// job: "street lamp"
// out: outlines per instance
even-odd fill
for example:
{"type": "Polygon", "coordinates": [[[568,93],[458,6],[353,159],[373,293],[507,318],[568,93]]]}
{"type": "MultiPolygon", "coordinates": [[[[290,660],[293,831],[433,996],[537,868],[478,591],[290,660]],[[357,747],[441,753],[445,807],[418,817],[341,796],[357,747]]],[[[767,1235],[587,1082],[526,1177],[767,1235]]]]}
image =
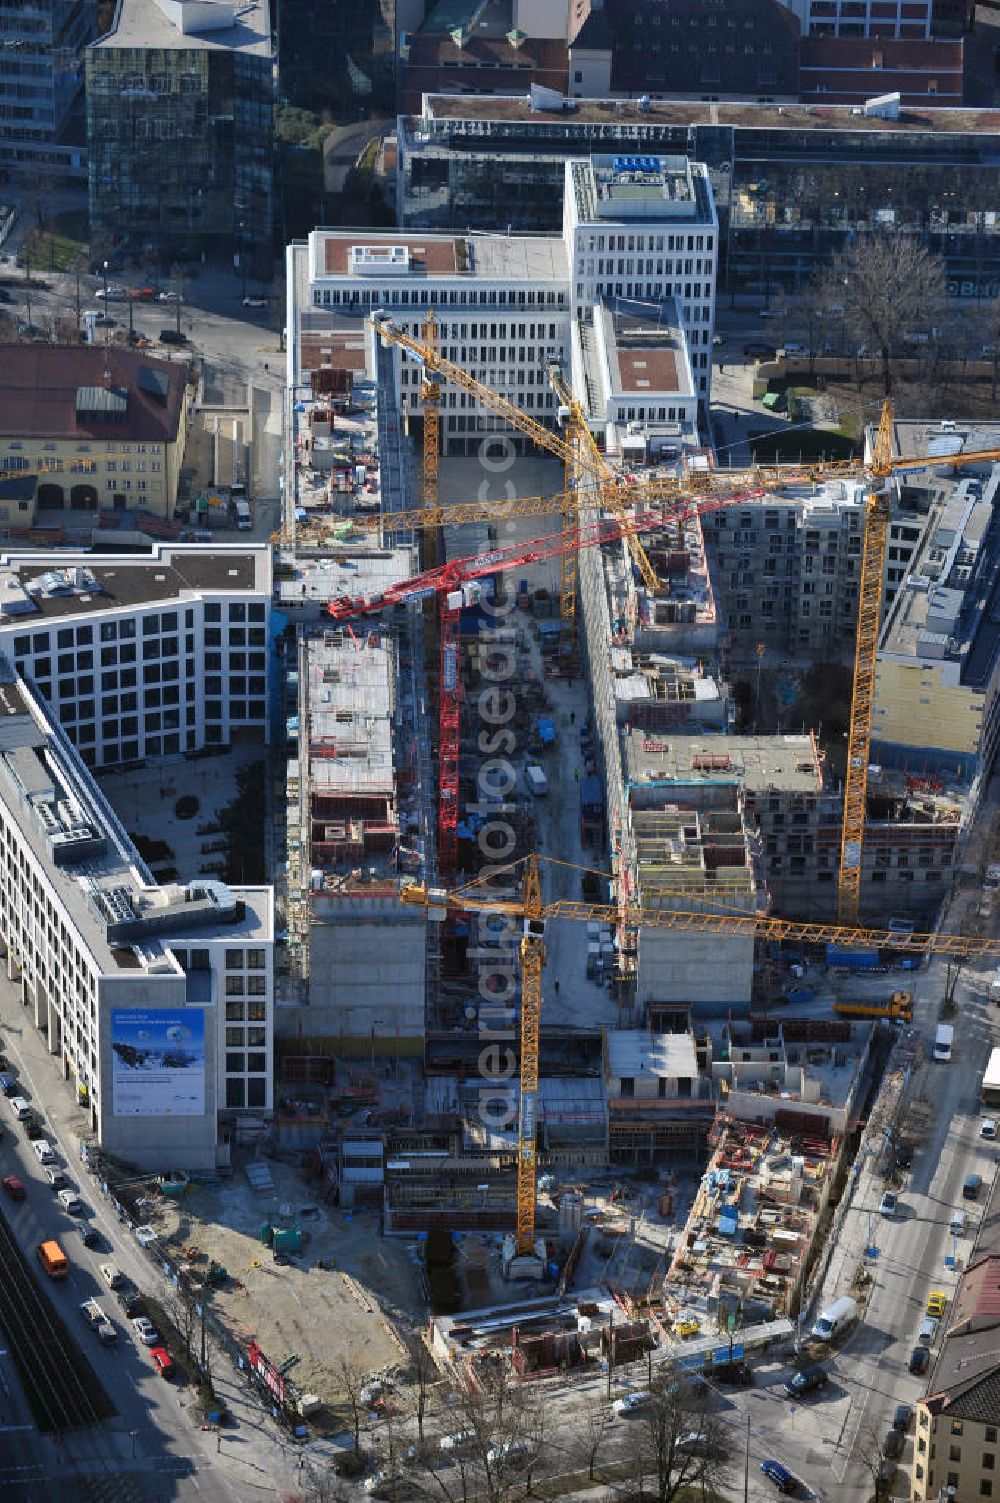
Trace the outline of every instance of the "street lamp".
{"type": "Polygon", "coordinates": [[[105,305],[105,312],[107,311],[106,308],[108,293],[108,262],[105,258],[103,262],[103,294],[105,305]]]}
{"type": "Polygon", "coordinates": [[[139,1432],[136,1430],[130,1430],[128,1433],[132,1443],[132,1459],[135,1459],[136,1453],[136,1440],[139,1432]]]}
{"type": "Polygon", "coordinates": [[[241,275],[241,299],[245,298],[246,294],[246,256],[244,234],[245,225],[244,221],[239,221],[239,235],[238,256],[241,275]]]}
{"type": "Polygon", "coordinates": [[[382,1018],[377,1018],[372,1021],[371,1032],[371,1068],[374,1072],[375,1060],[375,1030],[377,1026],[382,1026],[384,1022],[382,1018]]]}

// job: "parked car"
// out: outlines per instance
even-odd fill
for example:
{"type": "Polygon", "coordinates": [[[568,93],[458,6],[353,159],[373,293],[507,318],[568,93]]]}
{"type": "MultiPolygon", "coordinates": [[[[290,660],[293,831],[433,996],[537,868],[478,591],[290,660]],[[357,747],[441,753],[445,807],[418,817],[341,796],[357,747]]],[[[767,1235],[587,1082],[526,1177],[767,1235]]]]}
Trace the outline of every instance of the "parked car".
{"type": "Polygon", "coordinates": [[[140,1315],[131,1318],[133,1327],[137,1336],[143,1344],[150,1348],[160,1345],[160,1337],[152,1323],[146,1316],[140,1315]]]}
{"type": "Polygon", "coordinates": [[[969,1200],[978,1200],[982,1184],[982,1176],[977,1173],[972,1173],[966,1177],[963,1183],[962,1194],[963,1198],[969,1200]]]}
{"type": "Polygon", "coordinates": [[[179,294],[175,291],[167,290],[159,292],[157,300],[161,303],[173,303],[179,301],[179,294]]]}
{"type": "Polygon", "coordinates": [[[906,1403],[901,1403],[896,1406],[893,1418],[893,1428],[903,1432],[908,1430],[912,1419],[913,1411],[912,1406],[906,1403]]]}
{"type": "Polygon", "coordinates": [[[922,1321],[918,1331],[918,1340],[921,1344],[932,1345],[939,1327],[939,1317],[925,1316],[922,1321]]]}
{"type": "Polygon", "coordinates": [[[263,297],[245,296],[242,301],[244,307],[259,309],[268,307],[268,299],[263,297]]]}
{"type": "Polygon", "coordinates": [[[95,296],[96,300],[109,301],[122,301],[127,300],[127,291],[123,286],[109,285],[106,291],[102,288],[96,291],[95,296]]]}
{"type": "Polygon", "coordinates": [[[142,287],[144,288],[133,289],[131,296],[134,301],[151,302],[155,300],[156,295],[154,289],[150,287],[142,287]]]}
{"type": "Polygon", "coordinates": [[[475,1431],[470,1429],[443,1436],[440,1441],[440,1449],[447,1453],[460,1451],[470,1444],[475,1438],[475,1431]]]}
{"type": "Polygon", "coordinates": [[[983,1139],[992,1140],[996,1139],[997,1135],[997,1123],[995,1119],[991,1118],[986,1118],[981,1122],[980,1131],[980,1135],[983,1139]]]}
{"type": "Polygon", "coordinates": [[[884,1192],[880,1202],[879,1209],[880,1215],[890,1218],[895,1216],[897,1209],[898,1199],[896,1193],[890,1190],[884,1192]]]}
{"type": "Polygon", "coordinates": [[[920,1375],[926,1372],[930,1358],[930,1351],[928,1347],[922,1345],[914,1347],[909,1362],[909,1371],[913,1374],[920,1375]]]}
{"type": "Polygon", "coordinates": [[[81,1222],[76,1225],[76,1230],[84,1246],[88,1248],[95,1248],[101,1246],[102,1238],[97,1228],[87,1222],[81,1222]]]}
{"type": "Polygon", "coordinates": [[[496,1466],[504,1466],[512,1464],[524,1455],[527,1450],[527,1444],[524,1439],[516,1438],[493,1447],[487,1451],[486,1456],[487,1463],[496,1466]]]}
{"type": "Polygon", "coordinates": [[[57,1198],[68,1214],[75,1216],[82,1215],[85,1208],[83,1202],[73,1188],[65,1188],[58,1191],[57,1198]]]}
{"type": "Polygon", "coordinates": [[[44,1175],[51,1188],[55,1190],[60,1190],[69,1185],[68,1177],[65,1172],[61,1167],[54,1165],[47,1165],[42,1167],[44,1175]]]}
{"type": "Polygon", "coordinates": [[[744,357],[762,360],[773,360],[776,356],[776,347],[772,344],[765,343],[758,341],[750,341],[743,346],[744,357]]]}
{"type": "Polygon", "coordinates": [[[95,319],[95,327],[111,328],[117,326],[117,320],[109,315],[99,314],[95,319]]]}
{"type": "Polygon", "coordinates": [[[168,1379],[173,1377],[176,1371],[175,1365],[168,1350],[162,1346],[153,1346],[150,1350],[150,1356],[157,1370],[162,1377],[168,1379]]]}
{"type": "Polygon", "coordinates": [[[895,1149],[895,1158],[898,1166],[904,1168],[908,1168],[912,1165],[914,1152],[912,1144],[907,1141],[901,1141],[896,1144],[895,1149]]]}
{"type": "Polygon", "coordinates": [[[172,328],[164,328],[159,331],[159,339],[161,343],[179,345],[187,342],[187,336],[182,332],[172,328]]]}
{"type": "Polygon", "coordinates": [[[926,1314],[938,1317],[943,1315],[947,1302],[947,1296],[943,1291],[937,1290],[932,1290],[928,1297],[926,1307],[926,1314]]]}
{"type": "Polygon", "coordinates": [[[744,1386],[751,1386],[754,1382],[753,1369],[744,1361],[734,1361],[720,1364],[712,1368],[710,1374],[712,1381],[722,1384],[732,1384],[744,1386]]]}
{"type": "Polygon", "coordinates": [[[809,1364],[796,1373],[784,1383],[784,1390],[789,1397],[796,1398],[817,1390],[825,1386],[829,1379],[828,1371],[818,1364],[809,1364]]]}
{"type": "Polygon", "coordinates": [[[885,1457],[894,1459],[900,1457],[905,1444],[905,1436],[904,1432],[894,1427],[887,1432],[883,1444],[883,1453],[885,1457]]]}
{"type": "Polygon", "coordinates": [[[613,1412],[619,1416],[628,1416],[637,1412],[649,1403],[649,1394],[645,1392],[632,1392],[613,1402],[613,1412]]]}
{"type": "Polygon", "coordinates": [[[100,1275],[113,1290],[119,1290],[127,1284],[126,1278],[114,1262],[102,1262],[99,1266],[100,1275]]]}
{"type": "Polygon", "coordinates": [[[40,1138],[33,1141],[32,1146],[40,1163],[43,1164],[55,1163],[55,1154],[50,1144],[44,1138],[40,1138]]]}
{"type": "Polygon", "coordinates": [[[44,1119],[32,1110],[29,1109],[27,1116],[23,1118],[21,1124],[28,1140],[33,1141],[43,1136],[46,1130],[44,1119]]]}
{"type": "Polygon", "coordinates": [[[141,1295],[136,1287],[127,1281],[124,1285],[115,1289],[115,1296],[127,1317],[132,1318],[140,1314],[143,1308],[143,1303],[141,1295]]]}
{"type": "Polygon", "coordinates": [[[772,1459],[768,1459],[761,1462],[760,1467],[761,1472],[771,1481],[780,1493],[787,1495],[794,1495],[798,1490],[798,1480],[790,1470],[781,1463],[772,1459]]]}
{"type": "Polygon", "coordinates": [[[25,1187],[20,1179],[13,1175],[5,1175],[2,1180],[3,1189],[10,1198],[16,1201],[23,1201],[26,1197],[25,1187]]]}

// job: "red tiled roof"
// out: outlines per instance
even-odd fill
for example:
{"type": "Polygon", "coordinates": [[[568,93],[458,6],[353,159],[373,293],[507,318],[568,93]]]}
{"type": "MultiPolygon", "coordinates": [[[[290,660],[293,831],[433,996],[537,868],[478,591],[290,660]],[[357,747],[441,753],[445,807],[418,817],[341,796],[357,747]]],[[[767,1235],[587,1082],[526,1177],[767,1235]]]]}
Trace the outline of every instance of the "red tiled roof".
{"type": "Polygon", "coordinates": [[[22,438],[89,438],[96,432],[109,439],[171,442],[178,436],[188,366],[114,346],[26,344],[3,346],[0,350],[0,436],[22,438]],[[128,394],[124,421],[97,421],[89,414],[82,422],[77,415],[77,390],[82,387],[113,388],[128,394]],[[143,368],[166,381],[166,400],[161,402],[150,388],[156,382],[139,383],[143,368]]]}

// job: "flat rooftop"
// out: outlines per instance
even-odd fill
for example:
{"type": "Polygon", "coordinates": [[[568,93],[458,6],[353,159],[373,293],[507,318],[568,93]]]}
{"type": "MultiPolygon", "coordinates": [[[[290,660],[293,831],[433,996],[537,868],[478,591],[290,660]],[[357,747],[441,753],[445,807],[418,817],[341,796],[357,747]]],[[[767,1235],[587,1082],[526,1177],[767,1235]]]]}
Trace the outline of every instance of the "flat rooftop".
{"type": "Polygon", "coordinates": [[[355,636],[335,628],[307,641],[306,646],[307,692],[301,710],[308,722],[300,730],[300,742],[308,745],[310,794],[326,798],[382,794],[393,798],[395,791],[392,718],[396,699],[395,660],[391,639],[366,633],[363,621],[355,629],[355,636]]]}
{"type": "Polygon", "coordinates": [[[985,479],[965,470],[951,471],[940,479],[918,549],[885,619],[880,642],[880,657],[954,663],[954,682],[958,682],[958,665],[964,661],[974,641],[980,651],[995,649],[996,626],[984,605],[990,591],[991,579],[1000,569],[1000,538],[994,525],[994,505],[1000,489],[1000,465],[990,466],[985,479]]]}
{"type": "Polygon", "coordinates": [[[818,795],[823,790],[823,775],[819,752],[813,735],[735,736],[683,736],[671,738],[631,729],[625,736],[625,773],[629,784],[664,783],[681,786],[706,782],[737,783],[755,794],[771,791],[818,795]]]}
{"type": "Polygon", "coordinates": [[[113,975],[125,970],[182,975],[168,947],[179,936],[229,934],[270,939],[274,935],[270,888],[248,889],[249,905],[239,914],[240,892],[220,882],[206,879],[159,888],[101,791],[44,705],[8,669],[0,687],[0,797],[101,969],[113,975]]]}
{"type": "Polygon", "coordinates": [[[84,553],[15,553],[0,555],[0,623],[7,624],[107,612],[149,604],[181,602],[206,594],[255,593],[267,598],[271,587],[271,557],[268,545],[244,546],[222,544],[208,548],[204,545],[157,545],[150,554],[113,556],[84,553]]]}
{"type": "Polygon", "coordinates": [[[346,277],[362,288],[376,281],[385,286],[413,278],[468,278],[565,282],[568,273],[565,249],[561,237],[516,235],[377,232],[369,230],[338,230],[318,229],[309,236],[309,275],[313,281],[346,277]]]}
{"type": "Polygon", "coordinates": [[[896,119],[856,115],[851,105],[833,106],[758,104],[751,101],[704,102],[651,99],[647,109],[631,99],[574,100],[572,112],[532,108],[528,95],[483,97],[470,95],[429,94],[424,98],[424,114],[427,119],[446,121],[501,121],[570,128],[579,124],[599,123],[619,127],[627,124],[639,127],[705,125],[815,132],[835,130],[894,134],[924,132],[964,133],[979,132],[994,139],[1000,131],[1000,110],[905,108],[896,119]]]}
{"type": "MultiPolygon", "coordinates": [[[[275,592],[278,603],[289,606],[310,602],[329,603],[343,596],[377,596],[413,573],[413,559],[410,549],[375,549],[369,544],[352,545],[345,543],[313,557],[301,552],[286,555],[281,577],[275,581],[275,592]]],[[[363,642],[369,629],[363,617],[351,623],[357,639],[363,642]]]]}
{"type": "Polygon", "coordinates": [[[91,45],[105,49],[112,47],[167,50],[210,51],[229,50],[266,58],[271,57],[271,24],[268,0],[119,0],[111,30],[91,45]]]}
{"type": "Polygon", "coordinates": [[[644,1077],[676,1079],[697,1077],[698,1073],[697,1055],[693,1036],[688,1033],[653,1033],[639,1030],[609,1029],[606,1034],[607,1063],[609,1075],[637,1079],[644,1077]]]}
{"type": "Polygon", "coordinates": [[[614,397],[693,397],[695,393],[687,352],[685,335],[681,329],[676,301],[667,298],[662,305],[646,306],[629,303],[601,304],[598,315],[601,327],[601,343],[606,353],[606,367],[610,395],[614,397]]]}

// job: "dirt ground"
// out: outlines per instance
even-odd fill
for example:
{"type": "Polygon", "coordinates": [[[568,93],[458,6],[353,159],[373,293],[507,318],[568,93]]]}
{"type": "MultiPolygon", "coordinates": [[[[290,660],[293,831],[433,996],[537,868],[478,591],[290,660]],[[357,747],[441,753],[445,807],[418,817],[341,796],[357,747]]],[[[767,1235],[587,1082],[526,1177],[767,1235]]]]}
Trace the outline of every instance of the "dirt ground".
{"type": "Polygon", "coordinates": [[[341,1364],[346,1359],[368,1376],[408,1363],[407,1351],[391,1324],[419,1322],[424,1310],[410,1243],[380,1237],[376,1212],[346,1212],[311,1199],[310,1183],[300,1170],[273,1160],[246,1160],[219,1186],[191,1186],[179,1201],[160,1200],[151,1221],[171,1249],[193,1248],[224,1265],[235,1284],[213,1293],[211,1306],[238,1338],[255,1337],[268,1357],[278,1366],[297,1356],[290,1375],[299,1388],[335,1405],[344,1398],[341,1364]],[[303,1251],[286,1264],[276,1264],[271,1250],[260,1242],[260,1224],[269,1218],[276,1224],[299,1220],[304,1236],[303,1251]],[[273,1175],[273,1190],[254,1191],[245,1172],[246,1162],[265,1163],[273,1175]]]}

